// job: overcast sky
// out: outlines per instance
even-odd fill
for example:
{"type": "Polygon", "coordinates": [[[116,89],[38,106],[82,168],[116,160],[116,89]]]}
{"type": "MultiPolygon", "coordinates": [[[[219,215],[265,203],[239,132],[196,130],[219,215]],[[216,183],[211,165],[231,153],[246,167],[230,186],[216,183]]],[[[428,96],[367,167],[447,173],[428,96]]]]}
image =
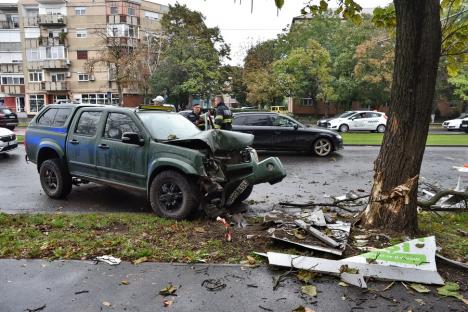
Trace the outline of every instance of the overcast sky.
{"type": "MultiPolygon", "coordinates": [[[[150,0],[163,4],[174,4],[178,2],[181,4],[185,4],[191,9],[201,12],[206,18],[206,24],[211,27],[218,26],[225,40],[231,47],[231,59],[230,64],[235,65],[242,64],[246,49],[250,44],[260,41],[273,38],[291,23],[293,17],[300,15],[300,11],[304,6],[304,0],[285,0],[285,5],[278,13],[274,4],[274,0],[254,0],[253,13],[251,13],[251,0],[158,0],[150,0]]],[[[356,0],[364,8],[372,8],[378,6],[384,6],[391,2],[390,0],[356,0]]]]}

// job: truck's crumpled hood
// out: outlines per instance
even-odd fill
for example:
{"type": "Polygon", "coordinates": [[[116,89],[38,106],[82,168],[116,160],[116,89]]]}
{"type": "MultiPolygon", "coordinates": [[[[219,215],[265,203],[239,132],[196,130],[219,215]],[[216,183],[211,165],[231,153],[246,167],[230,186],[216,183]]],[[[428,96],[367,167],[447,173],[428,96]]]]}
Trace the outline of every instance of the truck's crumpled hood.
{"type": "Polygon", "coordinates": [[[201,148],[208,146],[214,154],[216,151],[231,151],[240,150],[253,144],[254,135],[237,132],[220,130],[214,130],[203,131],[189,138],[173,140],[165,142],[165,143],[194,149],[201,148]]]}

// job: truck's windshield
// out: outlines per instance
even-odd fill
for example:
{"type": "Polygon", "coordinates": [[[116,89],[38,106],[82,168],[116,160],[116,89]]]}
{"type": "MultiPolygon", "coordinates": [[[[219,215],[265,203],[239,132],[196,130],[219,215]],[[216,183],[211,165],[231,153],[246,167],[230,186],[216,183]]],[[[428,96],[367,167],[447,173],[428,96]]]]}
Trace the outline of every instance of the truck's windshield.
{"type": "Polygon", "coordinates": [[[159,140],[169,140],[185,138],[192,136],[200,132],[200,131],[197,127],[184,117],[176,113],[148,112],[137,112],[139,117],[150,132],[153,138],[159,140]]]}

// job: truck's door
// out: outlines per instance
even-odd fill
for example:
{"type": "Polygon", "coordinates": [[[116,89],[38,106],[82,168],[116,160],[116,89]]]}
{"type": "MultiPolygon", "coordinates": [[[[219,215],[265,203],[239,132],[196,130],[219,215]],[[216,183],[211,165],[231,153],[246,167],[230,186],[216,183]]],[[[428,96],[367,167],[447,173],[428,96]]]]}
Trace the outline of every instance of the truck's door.
{"type": "Polygon", "coordinates": [[[86,108],[78,112],[69,130],[66,145],[66,151],[69,170],[72,175],[95,177],[97,177],[96,166],[96,138],[98,130],[101,126],[101,121],[103,112],[98,109],[86,108]]]}
{"type": "Polygon", "coordinates": [[[100,178],[120,184],[128,185],[140,188],[146,188],[147,164],[147,144],[144,132],[138,125],[139,124],[132,112],[110,111],[106,117],[104,131],[98,135],[98,138],[96,143],[97,167],[100,178]],[[122,133],[131,132],[139,134],[141,138],[145,139],[146,144],[141,145],[122,142],[122,133]]]}

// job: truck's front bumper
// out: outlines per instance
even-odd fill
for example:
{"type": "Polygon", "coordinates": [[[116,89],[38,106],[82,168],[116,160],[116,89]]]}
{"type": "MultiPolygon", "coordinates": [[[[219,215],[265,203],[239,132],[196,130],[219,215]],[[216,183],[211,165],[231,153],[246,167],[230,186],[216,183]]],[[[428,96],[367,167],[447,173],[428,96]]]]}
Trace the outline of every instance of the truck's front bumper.
{"type": "Polygon", "coordinates": [[[274,184],[280,182],[286,177],[286,171],[284,167],[279,158],[275,157],[270,157],[262,161],[253,164],[253,172],[247,179],[251,185],[259,184],[269,182],[267,183],[274,184]]]}

